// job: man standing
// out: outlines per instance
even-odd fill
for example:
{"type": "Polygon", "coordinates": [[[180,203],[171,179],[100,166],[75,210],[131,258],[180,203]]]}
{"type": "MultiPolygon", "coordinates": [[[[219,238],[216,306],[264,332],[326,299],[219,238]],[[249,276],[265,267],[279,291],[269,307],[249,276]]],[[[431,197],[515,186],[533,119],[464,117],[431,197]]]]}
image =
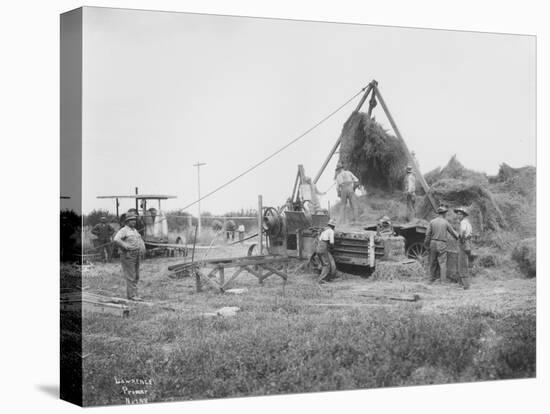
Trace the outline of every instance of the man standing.
{"type": "Polygon", "coordinates": [[[409,221],[416,217],[415,205],[416,199],[416,194],[415,196],[416,188],[416,179],[411,166],[407,166],[404,186],[405,190],[407,205],[407,212],[409,221]]]}
{"type": "Polygon", "coordinates": [[[91,233],[97,237],[97,243],[98,243],[96,247],[99,251],[105,263],[106,262],[110,262],[112,254],[112,243],[111,238],[115,231],[113,227],[107,222],[107,217],[102,216],[99,223],[95,225],[91,231],[91,233]]]}
{"type": "Polygon", "coordinates": [[[378,235],[383,236],[392,236],[395,234],[393,228],[390,218],[387,216],[383,216],[379,221],[378,225],[377,226],[377,231],[378,235]]]}
{"type": "Polygon", "coordinates": [[[316,252],[321,262],[322,270],[319,279],[319,284],[325,283],[325,279],[328,280],[336,275],[336,266],[333,258],[330,252],[334,245],[334,234],[335,222],[332,218],[328,223],[326,228],[319,237],[316,252]]]}
{"type": "Polygon", "coordinates": [[[353,221],[357,221],[357,198],[355,194],[355,189],[359,184],[358,178],[352,173],[344,168],[342,163],[338,162],[336,169],[336,178],[337,190],[343,206],[343,214],[344,222],[347,222],[346,209],[348,200],[352,211],[353,221]]]}
{"type": "Polygon", "coordinates": [[[235,237],[236,223],[231,219],[227,221],[225,226],[226,234],[226,238],[228,242],[231,239],[233,242],[235,237]]]}
{"type": "Polygon", "coordinates": [[[438,216],[429,223],[426,233],[424,245],[429,249],[430,283],[432,283],[436,280],[438,270],[439,270],[441,282],[447,282],[447,242],[448,240],[447,233],[451,234],[456,239],[458,239],[458,235],[446,219],[445,217],[448,210],[443,206],[436,208],[438,216]]]}
{"type": "Polygon", "coordinates": [[[319,191],[316,185],[312,181],[310,177],[305,177],[304,182],[300,187],[300,192],[303,200],[311,203],[311,209],[310,213],[315,214],[321,214],[322,210],[319,198],[319,195],[325,195],[326,193],[319,191]]]}
{"type": "Polygon", "coordinates": [[[460,207],[453,210],[458,216],[460,221],[459,232],[458,231],[459,238],[458,267],[459,281],[465,290],[470,288],[469,277],[469,260],[471,256],[471,245],[472,227],[467,217],[469,215],[465,207],[460,207]]]}
{"type": "Polygon", "coordinates": [[[123,275],[126,281],[127,291],[127,298],[131,300],[138,301],[142,300],[138,295],[138,291],[137,286],[139,279],[140,253],[145,251],[145,245],[141,236],[136,229],[137,221],[136,215],[132,213],[127,213],[125,219],[125,226],[120,229],[114,237],[114,241],[121,251],[120,258],[123,275]]]}
{"type": "Polygon", "coordinates": [[[242,222],[238,227],[238,233],[239,241],[243,241],[244,240],[245,228],[244,224],[242,222]]]}

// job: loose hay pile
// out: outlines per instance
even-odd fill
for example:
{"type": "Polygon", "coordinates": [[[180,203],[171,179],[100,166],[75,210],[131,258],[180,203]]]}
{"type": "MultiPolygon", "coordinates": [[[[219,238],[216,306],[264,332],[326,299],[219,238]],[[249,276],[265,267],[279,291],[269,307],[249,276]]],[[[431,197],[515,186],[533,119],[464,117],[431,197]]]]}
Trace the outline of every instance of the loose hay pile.
{"type": "Polygon", "coordinates": [[[521,241],[514,249],[512,253],[512,259],[517,262],[521,270],[525,273],[527,277],[536,277],[536,243],[535,238],[529,238],[521,241]]]}
{"type": "Polygon", "coordinates": [[[426,277],[426,272],[422,264],[416,261],[399,262],[383,261],[378,261],[375,270],[371,276],[372,280],[411,280],[420,281],[426,277]]]}
{"type": "MultiPolygon", "coordinates": [[[[451,207],[466,206],[470,211],[470,220],[474,228],[479,231],[492,230],[496,231],[507,228],[508,224],[488,185],[489,181],[486,175],[469,170],[463,167],[454,155],[444,169],[431,171],[429,179],[433,182],[429,192],[440,203],[451,207]]],[[[433,210],[427,199],[423,199],[419,207],[419,215],[426,217],[434,216],[433,210]]]]}
{"type": "Polygon", "coordinates": [[[342,135],[340,151],[340,160],[346,168],[355,174],[363,185],[370,189],[376,188],[388,191],[402,188],[403,182],[408,161],[406,151],[401,141],[396,137],[389,134],[373,119],[369,119],[366,113],[358,112],[353,112],[344,125],[342,135]]]}

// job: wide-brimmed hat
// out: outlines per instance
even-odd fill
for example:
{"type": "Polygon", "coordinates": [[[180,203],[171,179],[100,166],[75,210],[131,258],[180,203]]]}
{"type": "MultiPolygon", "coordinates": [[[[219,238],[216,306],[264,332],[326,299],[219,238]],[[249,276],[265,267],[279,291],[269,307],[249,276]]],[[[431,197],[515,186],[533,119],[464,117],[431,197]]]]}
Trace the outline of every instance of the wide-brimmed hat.
{"type": "Polygon", "coordinates": [[[468,216],[469,214],[466,208],[464,207],[457,207],[459,208],[455,208],[454,211],[456,213],[461,213],[465,216],[468,216]]]}
{"type": "Polygon", "coordinates": [[[409,165],[406,167],[406,171],[408,172],[411,172],[413,169],[411,165],[409,165]]]}
{"type": "Polygon", "coordinates": [[[438,207],[436,211],[438,215],[439,214],[445,213],[449,210],[444,206],[442,205],[438,207]]]}
{"type": "Polygon", "coordinates": [[[383,223],[390,223],[391,220],[390,219],[388,216],[384,216],[379,220],[383,223]]]}
{"type": "Polygon", "coordinates": [[[137,215],[133,213],[128,213],[125,218],[124,221],[125,223],[131,220],[137,220],[137,215]]]}
{"type": "Polygon", "coordinates": [[[329,226],[335,227],[336,225],[336,221],[334,219],[330,219],[328,223],[326,224],[329,226]]]}

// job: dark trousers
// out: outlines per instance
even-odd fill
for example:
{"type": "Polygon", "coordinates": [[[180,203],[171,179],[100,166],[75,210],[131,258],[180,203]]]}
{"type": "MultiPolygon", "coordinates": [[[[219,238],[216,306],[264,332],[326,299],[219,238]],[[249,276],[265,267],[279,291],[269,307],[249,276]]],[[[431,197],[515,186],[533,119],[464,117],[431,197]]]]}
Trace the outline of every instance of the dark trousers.
{"type": "Polygon", "coordinates": [[[465,242],[459,242],[458,261],[458,267],[459,283],[461,283],[466,290],[470,287],[469,274],[469,262],[471,251],[469,240],[465,242]]]}
{"type": "Polygon", "coordinates": [[[127,294],[127,298],[131,299],[132,298],[138,295],[138,291],[137,286],[139,280],[139,276],[140,256],[139,250],[135,250],[133,251],[122,251],[120,258],[122,268],[123,276],[126,280],[127,294]]]}
{"type": "Polygon", "coordinates": [[[437,274],[439,273],[442,282],[447,282],[447,242],[436,240],[431,240],[429,248],[429,264],[431,281],[437,280],[437,274]]]}
{"type": "Polygon", "coordinates": [[[336,267],[334,259],[329,251],[327,242],[319,240],[317,245],[316,252],[318,256],[322,266],[321,273],[319,277],[319,281],[324,280],[329,276],[332,277],[336,274],[336,267]]]}
{"type": "Polygon", "coordinates": [[[109,240],[105,240],[101,241],[100,239],[99,244],[99,251],[102,257],[106,262],[110,262],[110,261],[112,257],[112,242],[109,240]]]}

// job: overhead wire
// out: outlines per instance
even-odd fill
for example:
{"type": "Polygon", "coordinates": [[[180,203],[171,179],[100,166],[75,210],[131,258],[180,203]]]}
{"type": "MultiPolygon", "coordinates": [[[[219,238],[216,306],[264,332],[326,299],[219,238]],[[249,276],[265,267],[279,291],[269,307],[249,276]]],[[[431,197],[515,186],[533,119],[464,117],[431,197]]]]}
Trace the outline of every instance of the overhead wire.
{"type": "Polygon", "coordinates": [[[199,198],[193,202],[180,209],[184,210],[194,205],[210,196],[226,187],[250,172],[257,168],[277,155],[304,137],[309,133],[325,122],[346,106],[358,96],[366,90],[367,85],[358,92],[316,123],[311,127],[301,134],[270,155],[253,165],[243,172],[199,198]]]}

